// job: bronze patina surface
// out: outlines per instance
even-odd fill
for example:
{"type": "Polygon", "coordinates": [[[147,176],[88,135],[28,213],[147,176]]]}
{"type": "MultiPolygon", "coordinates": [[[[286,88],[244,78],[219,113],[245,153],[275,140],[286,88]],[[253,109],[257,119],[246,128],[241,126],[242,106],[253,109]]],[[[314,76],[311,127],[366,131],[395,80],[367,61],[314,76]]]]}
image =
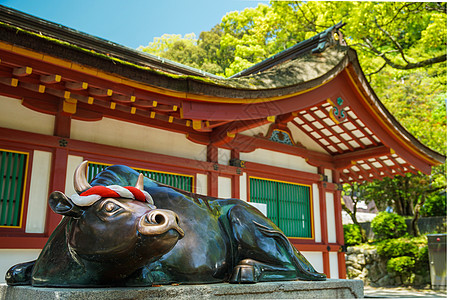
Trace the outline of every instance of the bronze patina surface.
{"type": "Polygon", "coordinates": [[[7,272],[6,280],[9,285],[29,285],[47,287],[94,287],[117,286],[146,286],[176,283],[186,284],[228,282],[233,283],[253,283],[261,281],[296,280],[326,280],[326,275],[317,272],[301,253],[294,248],[282,232],[270,220],[244,201],[233,199],[219,199],[185,192],[169,186],[163,185],[144,177],[129,167],[116,165],[110,167],[98,174],[89,185],[85,178],[86,161],[77,169],[75,177],[75,188],[78,194],[85,195],[91,187],[108,186],[112,189],[116,186],[129,188],[132,184],[138,189],[148,193],[147,201],[118,197],[103,197],[88,204],[74,201],[59,191],[52,193],[49,200],[50,207],[57,213],[65,216],[53,233],[36,261],[15,265],[7,272]]]}

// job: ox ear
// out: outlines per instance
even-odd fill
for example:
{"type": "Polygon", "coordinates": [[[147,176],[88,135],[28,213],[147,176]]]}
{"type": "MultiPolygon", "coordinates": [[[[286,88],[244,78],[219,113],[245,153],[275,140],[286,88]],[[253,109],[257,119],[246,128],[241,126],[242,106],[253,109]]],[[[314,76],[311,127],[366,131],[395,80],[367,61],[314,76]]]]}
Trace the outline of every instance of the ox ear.
{"type": "Polygon", "coordinates": [[[50,195],[49,200],[49,204],[51,208],[55,213],[70,217],[72,217],[76,218],[81,216],[83,212],[81,208],[75,205],[64,193],[57,191],[55,191],[50,195]]]}

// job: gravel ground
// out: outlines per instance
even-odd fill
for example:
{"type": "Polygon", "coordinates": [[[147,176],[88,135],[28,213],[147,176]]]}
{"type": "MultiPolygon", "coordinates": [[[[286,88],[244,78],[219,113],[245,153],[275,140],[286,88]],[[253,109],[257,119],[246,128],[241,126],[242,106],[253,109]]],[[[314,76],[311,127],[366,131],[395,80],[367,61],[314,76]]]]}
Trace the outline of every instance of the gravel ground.
{"type": "Polygon", "coordinates": [[[447,298],[447,290],[442,290],[418,289],[401,287],[397,287],[389,288],[382,287],[374,288],[376,287],[364,286],[364,292],[365,298],[447,298]]]}

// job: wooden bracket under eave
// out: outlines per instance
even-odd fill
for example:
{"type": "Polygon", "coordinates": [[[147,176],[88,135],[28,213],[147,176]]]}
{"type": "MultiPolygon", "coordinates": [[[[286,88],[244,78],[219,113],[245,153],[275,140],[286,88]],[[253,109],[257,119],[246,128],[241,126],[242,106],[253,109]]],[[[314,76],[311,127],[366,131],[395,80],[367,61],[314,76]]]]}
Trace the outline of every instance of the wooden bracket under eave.
{"type": "Polygon", "coordinates": [[[63,100],[63,107],[62,109],[64,113],[72,115],[76,113],[77,107],[77,100],[72,98],[68,98],[63,100]]]}

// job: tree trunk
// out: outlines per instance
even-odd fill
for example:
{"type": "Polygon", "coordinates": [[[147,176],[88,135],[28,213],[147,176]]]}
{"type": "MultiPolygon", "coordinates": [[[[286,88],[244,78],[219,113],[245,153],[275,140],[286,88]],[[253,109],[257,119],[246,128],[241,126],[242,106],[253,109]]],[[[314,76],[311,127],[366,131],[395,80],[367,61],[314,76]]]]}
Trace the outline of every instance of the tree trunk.
{"type": "Polygon", "coordinates": [[[414,210],[414,215],[411,223],[414,237],[418,237],[420,235],[420,231],[418,225],[418,219],[420,215],[420,208],[424,203],[426,196],[425,198],[425,194],[423,194],[417,204],[415,205],[414,210]]]}
{"type": "Polygon", "coordinates": [[[358,221],[356,217],[356,211],[353,213],[350,209],[346,207],[344,203],[342,203],[342,209],[347,212],[350,216],[354,224],[358,226],[359,230],[361,235],[362,243],[366,243],[367,242],[367,238],[365,230],[363,229],[361,225],[358,221]]]}

